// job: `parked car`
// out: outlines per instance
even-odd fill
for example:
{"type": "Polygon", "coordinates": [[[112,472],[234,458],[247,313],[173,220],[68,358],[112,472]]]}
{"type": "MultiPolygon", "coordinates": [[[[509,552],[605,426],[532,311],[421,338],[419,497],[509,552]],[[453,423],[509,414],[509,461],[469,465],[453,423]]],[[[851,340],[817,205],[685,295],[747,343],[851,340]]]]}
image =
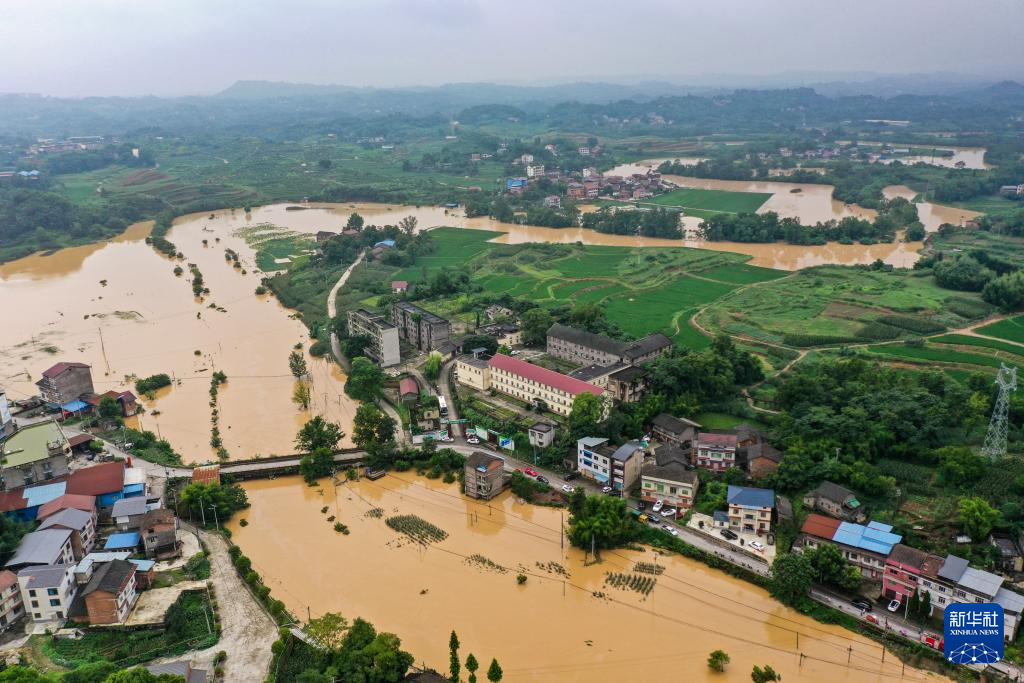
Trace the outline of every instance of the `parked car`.
{"type": "Polygon", "coordinates": [[[736,540],[738,537],[738,535],[729,529],[724,528],[720,530],[720,535],[729,540],[736,540]]]}
{"type": "Polygon", "coordinates": [[[764,545],[757,541],[753,541],[749,543],[749,547],[753,549],[758,552],[763,552],[765,548],[764,545]]]}
{"type": "Polygon", "coordinates": [[[562,488],[563,492],[568,493],[573,493],[575,489],[574,487],[568,484],[563,484],[562,488]]]}
{"type": "Polygon", "coordinates": [[[539,473],[535,470],[531,468],[527,467],[524,471],[526,475],[533,477],[538,477],[539,473]]]}
{"type": "Polygon", "coordinates": [[[660,512],[661,515],[665,517],[674,517],[678,513],[677,509],[671,507],[667,508],[663,507],[660,512]]]}
{"type": "Polygon", "coordinates": [[[900,609],[901,605],[900,601],[895,599],[890,601],[887,607],[888,611],[892,612],[896,612],[900,609]]]}
{"type": "Polygon", "coordinates": [[[866,599],[862,598],[857,598],[851,601],[851,605],[863,611],[867,612],[871,612],[873,609],[871,602],[866,599]]]}
{"type": "Polygon", "coordinates": [[[571,481],[577,479],[579,475],[578,474],[577,472],[569,472],[562,478],[566,481],[571,481]]]}
{"type": "Polygon", "coordinates": [[[536,481],[543,484],[549,484],[549,480],[545,477],[541,475],[537,475],[536,477],[536,481]]]}
{"type": "Polygon", "coordinates": [[[623,491],[619,489],[614,489],[611,491],[609,491],[607,495],[609,495],[613,497],[623,497],[623,491]]]}
{"type": "Polygon", "coordinates": [[[606,494],[610,493],[613,490],[611,486],[605,486],[603,487],[602,488],[602,492],[606,494]]]}
{"type": "Polygon", "coordinates": [[[637,502],[637,506],[636,506],[638,510],[644,510],[646,509],[646,505],[645,501],[641,501],[643,500],[637,502]]]}
{"type": "Polygon", "coordinates": [[[648,521],[653,524],[657,525],[661,523],[661,519],[658,515],[654,514],[650,514],[649,516],[648,514],[648,521]]]}
{"type": "Polygon", "coordinates": [[[653,504],[652,509],[655,512],[660,512],[664,505],[663,501],[659,499],[653,504]]]}
{"type": "Polygon", "coordinates": [[[679,534],[678,530],[673,526],[669,524],[663,524],[661,528],[665,531],[669,533],[674,536],[678,536],[679,534]]]}
{"type": "Polygon", "coordinates": [[[469,436],[466,440],[468,444],[475,445],[481,444],[480,443],[480,441],[478,437],[474,436],[469,436]]]}

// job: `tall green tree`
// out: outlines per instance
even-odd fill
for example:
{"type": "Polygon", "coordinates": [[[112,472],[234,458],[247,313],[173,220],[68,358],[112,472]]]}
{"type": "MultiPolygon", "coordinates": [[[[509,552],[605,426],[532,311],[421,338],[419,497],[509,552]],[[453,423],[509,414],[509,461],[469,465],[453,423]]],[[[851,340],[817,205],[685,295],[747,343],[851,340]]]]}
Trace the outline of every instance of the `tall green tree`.
{"type": "Polygon", "coordinates": [[[461,667],[458,651],[460,646],[459,640],[455,630],[452,629],[449,640],[450,664],[450,680],[458,682],[459,678],[461,667]]]}
{"type": "Polygon", "coordinates": [[[331,651],[339,650],[349,626],[347,621],[341,614],[328,612],[310,621],[303,630],[309,638],[323,647],[331,651]]]}
{"type": "Polygon", "coordinates": [[[724,672],[726,665],[731,661],[731,657],[724,651],[718,648],[710,653],[707,660],[707,664],[710,669],[719,673],[724,672]]]}
{"type": "Polygon", "coordinates": [[[366,357],[358,356],[352,360],[349,376],[345,386],[345,391],[353,398],[360,401],[369,402],[374,400],[380,396],[386,377],[382,369],[366,357]]]}
{"type": "Polygon", "coordinates": [[[353,422],[353,442],[360,447],[364,448],[371,443],[380,443],[390,441],[394,441],[396,425],[394,420],[372,404],[365,403],[358,406],[353,422]]]}
{"type": "Polygon", "coordinates": [[[487,674],[487,678],[490,683],[499,683],[503,677],[503,671],[496,659],[492,658],[487,674]]]}
{"type": "Polygon", "coordinates": [[[831,544],[822,544],[812,550],[808,550],[804,553],[809,559],[815,578],[818,582],[837,587],[848,592],[855,592],[861,584],[862,576],[858,569],[847,562],[838,546],[831,544]]]}
{"type": "Polygon", "coordinates": [[[98,414],[100,418],[107,420],[119,420],[122,416],[122,411],[120,403],[115,399],[108,396],[102,398],[98,407],[98,414]]]}
{"type": "Polygon", "coordinates": [[[333,454],[331,450],[326,448],[318,448],[300,458],[299,470],[305,481],[309,484],[314,484],[320,478],[331,475],[334,471],[335,465],[333,454]]]}
{"type": "Polygon", "coordinates": [[[802,553],[791,552],[778,555],[772,565],[772,576],[769,586],[770,593],[785,604],[794,605],[806,598],[812,585],[813,575],[813,569],[809,559],[802,553]]]}
{"type": "Polygon", "coordinates": [[[294,377],[300,378],[308,374],[308,367],[304,356],[300,350],[293,350],[289,355],[288,361],[290,370],[294,377]]]}
{"type": "Polygon", "coordinates": [[[345,435],[339,425],[327,421],[321,416],[313,416],[298,432],[296,438],[296,447],[303,452],[311,452],[318,449],[326,449],[332,451],[336,448],[338,443],[345,435]]]}
{"type": "Polygon", "coordinates": [[[574,398],[569,419],[570,430],[575,438],[593,434],[604,415],[604,404],[601,398],[589,392],[584,392],[579,394],[574,398]]]}
{"type": "Polygon", "coordinates": [[[521,316],[520,321],[523,343],[528,346],[538,347],[546,345],[547,334],[547,330],[554,324],[554,320],[550,312],[545,309],[539,307],[528,310],[521,316]]]}
{"type": "Polygon", "coordinates": [[[769,665],[764,666],[763,668],[756,665],[752,668],[751,677],[753,683],[769,683],[782,680],[782,676],[779,674],[769,665]]]}
{"type": "Polygon", "coordinates": [[[469,671],[469,683],[477,683],[476,672],[480,666],[474,655],[470,653],[467,658],[465,663],[467,671],[469,671]]]}
{"type": "Polygon", "coordinates": [[[994,508],[983,498],[976,496],[961,498],[958,506],[960,523],[966,533],[976,542],[986,538],[1000,518],[1000,512],[994,508]]]}

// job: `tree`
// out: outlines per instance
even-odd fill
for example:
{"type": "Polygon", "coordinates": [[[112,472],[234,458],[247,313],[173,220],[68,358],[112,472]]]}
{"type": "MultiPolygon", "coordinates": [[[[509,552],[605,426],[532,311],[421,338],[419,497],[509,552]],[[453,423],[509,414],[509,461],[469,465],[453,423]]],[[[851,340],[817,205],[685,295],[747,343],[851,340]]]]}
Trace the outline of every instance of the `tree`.
{"type": "Polygon", "coordinates": [[[633,540],[636,534],[636,526],[632,520],[624,499],[605,496],[587,496],[579,512],[570,517],[568,532],[568,538],[574,546],[587,550],[594,549],[597,553],[602,549],[619,547],[633,540]]]}
{"type": "Polygon", "coordinates": [[[440,353],[433,350],[429,355],[424,365],[424,375],[427,380],[433,381],[438,378],[443,359],[440,353]]]}
{"type": "Polygon", "coordinates": [[[296,378],[300,378],[308,374],[308,369],[306,361],[302,353],[297,350],[292,350],[288,359],[290,371],[296,378]]]}
{"type": "Polygon", "coordinates": [[[353,398],[360,401],[369,402],[380,396],[386,377],[382,369],[366,357],[360,356],[353,359],[350,370],[348,379],[345,385],[345,391],[353,398]]]}
{"type": "Polygon", "coordinates": [[[311,392],[308,384],[301,379],[296,381],[293,388],[292,401],[299,406],[301,410],[308,410],[311,402],[311,392]]]}
{"type": "Polygon", "coordinates": [[[962,446],[947,446],[936,450],[933,454],[939,461],[938,473],[940,482],[947,486],[962,487],[970,484],[978,479],[984,474],[986,467],[986,462],[984,458],[974,453],[970,448],[962,446]]]}
{"type": "Polygon", "coordinates": [[[194,519],[202,519],[204,514],[209,517],[211,513],[210,507],[216,508],[217,518],[222,522],[226,521],[234,512],[248,507],[249,503],[244,489],[237,484],[197,483],[188,484],[181,492],[179,501],[181,508],[189,510],[194,519]]]}
{"type": "Polygon", "coordinates": [[[476,683],[476,672],[480,666],[474,655],[470,652],[465,663],[467,671],[470,671],[469,679],[469,683],[476,683]]]}
{"type": "Polygon", "coordinates": [[[731,657],[724,651],[718,648],[710,653],[707,660],[707,664],[710,669],[719,673],[724,672],[726,665],[731,661],[731,657]]]}
{"type": "MultiPolygon", "coordinates": [[[[107,661],[100,661],[82,665],[63,675],[60,679],[61,683],[103,683],[110,675],[118,670],[118,667],[112,663],[107,661]]],[[[6,680],[0,676],[0,681],[6,680]]]]}
{"type": "Polygon", "coordinates": [[[792,605],[796,604],[806,597],[811,587],[813,576],[813,569],[809,560],[805,555],[800,553],[791,552],[778,555],[772,565],[772,576],[769,586],[770,593],[785,604],[792,605]]]}
{"type": "Polygon", "coordinates": [[[592,434],[604,416],[604,404],[601,398],[588,392],[579,393],[574,399],[569,419],[570,428],[573,435],[580,437],[592,434]]]}
{"type": "Polygon", "coordinates": [[[321,416],[313,416],[298,432],[296,438],[296,447],[301,451],[309,453],[319,448],[331,450],[336,449],[338,443],[345,435],[339,425],[327,421],[321,416]]]}
{"type": "Polygon", "coordinates": [[[399,221],[399,228],[407,235],[411,236],[414,234],[418,221],[415,216],[406,216],[399,221]]]}
{"type": "Polygon", "coordinates": [[[503,671],[496,659],[492,657],[492,661],[488,669],[487,678],[490,683],[499,683],[503,677],[503,671]]]}
{"type": "Polygon", "coordinates": [[[157,675],[140,666],[135,668],[123,670],[112,674],[105,679],[104,683],[184,683],[185,679],[180,676],[168,674],[163,674],[157,675]]]}
{"type": "Polygon", "coordinates": [[[114,398],[107,396],[102,398],[98,407],[98,411],[99,417],[105,420],[119,420],[122,416],[121,404],[114,398]]]}
{"type": "Polygon", "coordinates": [[[459,676],[461,668],[458,652],[460,644],[456,632],[452,630],[449,641],[450,659],[450,677],[452,681],[459,681],[459,676]]]}
{"type": "Polygon", "coordinates": [[[349,217],[346,224],[347,229],[361,230],[364,225],[364,219],[357,213],[353,212],[349,217]]]}
{"type": "Polygon", "coordinates": [[[523,343],[528,346],[542,346],[546,344],[547,332],[554,322],[552,315],[546,309],[540,308],[533,308],[522,314],[520,324],[522,335],[523,343]]]}
{"type": "Polygon", "coordinates": [[[485,353],[489,355],[494,355],[498,349],[498,343],[496,338],[488,335],[472,335],[463,339],[461,345],[464,352],[468,353],[474,349],[479,348],[483,348],[485,353]]]}
{"type": "Polygon", "coordinates": [[[754,683],[769,683],[782,680],[782,676],[775,671],[770,665],[766,665],[763,669],[755,664],[751,673],[751,678],[754,683]]]}
{"type": "Polygon", "coordinates": [[[333,651],[339,650],[349,626],[347,621],[341,614],[328,612],[309,622],[303,630],[309,638],[323,647],[333,651]]]}
{"type": "Polygon", "coordinates": [[[964,530],[975,542],[986,538],[1000,518],[1000,512],[994,508],[984,499],[980,497],[975,496],[962,498],[959,503],[959,519],[964,530]]]}
{"type": "Polygon", "coordinates": [[[326,448],[318,448],[300,458],[300,473],[308,484],[314,484],[319,478],[331,475],[334,470],[334,459],[331,450],[326,448]]]}
{"type": "Polygon", "coordinates": [[[353,422],[353,440],[358,447],[364,448],[371,443],[380,443],[394,440],[396,424],[394,420],[385,414],[373,404],[365,403],[358,406],[353,422]]]}
{"type": "Polygon", "coordinates": [[[855,592],[860,585],[862,578],[860,571],[855,567],[847,562],[838,546],[831,544],[821,544],[816,549],[804,551],[810,562],[815,580],[822,583],[834,586],[849,592],[855,592]]]}

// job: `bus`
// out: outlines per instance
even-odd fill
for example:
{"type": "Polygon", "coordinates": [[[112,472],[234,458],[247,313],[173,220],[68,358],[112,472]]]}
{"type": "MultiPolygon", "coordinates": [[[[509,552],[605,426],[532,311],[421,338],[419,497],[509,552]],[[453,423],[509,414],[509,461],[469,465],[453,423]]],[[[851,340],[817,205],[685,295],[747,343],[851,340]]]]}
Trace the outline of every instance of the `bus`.
{"type": "Polygon", "coordinates": [[[447,419],[449,414],[447,405],[444,397],[438,394],[439,411],[441,418],[447,419]]]}

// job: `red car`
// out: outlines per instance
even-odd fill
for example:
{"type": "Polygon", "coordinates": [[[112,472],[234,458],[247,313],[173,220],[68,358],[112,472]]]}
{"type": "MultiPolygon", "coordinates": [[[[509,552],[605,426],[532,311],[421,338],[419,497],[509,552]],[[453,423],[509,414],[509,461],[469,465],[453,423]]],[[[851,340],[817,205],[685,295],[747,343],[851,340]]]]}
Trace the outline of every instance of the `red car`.
{"type": "Polygon", "coordinates": [[[535,470],[531,468],[526,468],[525,470],[525,474],[529,476],[534,477],[538,476],[539,473],[535,470]]]}

